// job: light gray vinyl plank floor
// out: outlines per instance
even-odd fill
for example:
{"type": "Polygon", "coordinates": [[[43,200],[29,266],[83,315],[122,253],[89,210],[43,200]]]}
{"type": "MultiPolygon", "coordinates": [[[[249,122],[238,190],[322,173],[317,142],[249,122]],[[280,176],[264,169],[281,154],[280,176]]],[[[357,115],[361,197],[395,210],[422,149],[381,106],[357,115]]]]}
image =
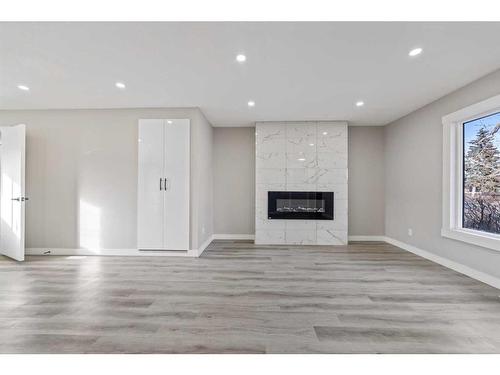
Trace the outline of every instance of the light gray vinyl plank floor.
{"type": "Polygon", "coordinates": [[[215,241],[199,259],[176,257],[68,257],[44,256],[30,257],[22,264],[0,257],[0,353],[500,353],[500,291],[477,281],[385,243],[353,243],[347,246],[258,246],[248,241],[215,241]]]}

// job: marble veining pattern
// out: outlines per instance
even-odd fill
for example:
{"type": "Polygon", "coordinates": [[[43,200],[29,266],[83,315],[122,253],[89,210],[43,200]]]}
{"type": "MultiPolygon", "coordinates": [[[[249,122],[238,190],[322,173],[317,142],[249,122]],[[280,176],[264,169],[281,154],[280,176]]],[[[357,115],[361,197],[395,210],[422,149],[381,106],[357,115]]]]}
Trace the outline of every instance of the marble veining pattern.
{"type": "Polygon", "coordinates": [[[322,244],[339,245],[347,243],[347,187],[348,181],[347,124],[343,122],[268,122],[266,123],[256,123],[256,244],[322,244]],[[267,192],[273,190],[296,191],[334,191],[334,222],[318,221],[308,222],[304,220],[267,220],[267,192]]]}

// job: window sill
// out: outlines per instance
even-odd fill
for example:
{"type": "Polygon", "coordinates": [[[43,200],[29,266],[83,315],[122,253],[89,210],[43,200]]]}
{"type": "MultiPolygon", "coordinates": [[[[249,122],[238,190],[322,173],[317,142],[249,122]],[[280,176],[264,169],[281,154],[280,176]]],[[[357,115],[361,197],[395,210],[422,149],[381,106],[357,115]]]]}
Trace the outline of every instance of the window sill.
{"type": "Polygon", "coordinates": [[[474,245],[484,247],[496,251],[500,251],[500,236],[498,235],[485,233],[473,230],[463,229],[444,229],[444,227],[441,231],[441,235],[448,238],[468,243],[474,245]]]}

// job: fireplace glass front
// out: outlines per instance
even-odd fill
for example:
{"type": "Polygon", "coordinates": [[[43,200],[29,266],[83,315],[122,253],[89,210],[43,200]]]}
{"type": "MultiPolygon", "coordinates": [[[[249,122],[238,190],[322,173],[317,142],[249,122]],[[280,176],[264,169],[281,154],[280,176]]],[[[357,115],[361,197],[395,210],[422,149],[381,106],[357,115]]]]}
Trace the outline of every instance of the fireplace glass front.
{"type": "Polygon", "coordinates": [[[333,220],[333,192],[302,192],[280,191],[268,191],[268,219],[296,219],[319,220],[333,220]]]}

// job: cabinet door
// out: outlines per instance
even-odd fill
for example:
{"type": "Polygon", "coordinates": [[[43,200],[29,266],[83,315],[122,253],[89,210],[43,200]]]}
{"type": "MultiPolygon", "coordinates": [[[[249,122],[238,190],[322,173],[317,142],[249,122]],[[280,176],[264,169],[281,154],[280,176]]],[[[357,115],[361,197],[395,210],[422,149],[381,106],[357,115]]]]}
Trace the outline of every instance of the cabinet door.
{"type": "Polygon", "coordinates": [[[165,128],[165,176],[166,180],[165,203],[165,248],[171,250],[189,250],[189,231],[190,169],[190,120],[186,119],[174,119],[166,121],[165,128]]]}
{"type": "Polygon", "coordinates": [[[165,236],[164,229],[165,225],[164,218],[164,188],[162,179],[164,176],[164,147],[165,131],[164,120],[149,119],[145,120],[139,120],[138,143],[138,249],[160,249],[164,248],[164,240],[165,236]]]}

